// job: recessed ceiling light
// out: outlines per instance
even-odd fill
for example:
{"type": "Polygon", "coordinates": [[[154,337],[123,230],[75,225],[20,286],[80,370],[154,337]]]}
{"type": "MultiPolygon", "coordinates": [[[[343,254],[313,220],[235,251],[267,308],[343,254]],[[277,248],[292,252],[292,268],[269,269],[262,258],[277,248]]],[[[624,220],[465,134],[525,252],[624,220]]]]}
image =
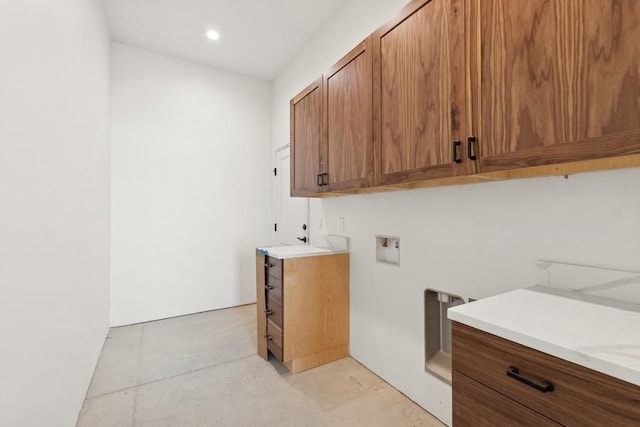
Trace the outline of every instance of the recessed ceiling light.
{"type": "Polygon", "coordinates": [[[217,31],[213,30],[208,30],[206,34],[207,38],[208,38],[211,40],[218,40],[220,39],[220,35],[217,31]]]}

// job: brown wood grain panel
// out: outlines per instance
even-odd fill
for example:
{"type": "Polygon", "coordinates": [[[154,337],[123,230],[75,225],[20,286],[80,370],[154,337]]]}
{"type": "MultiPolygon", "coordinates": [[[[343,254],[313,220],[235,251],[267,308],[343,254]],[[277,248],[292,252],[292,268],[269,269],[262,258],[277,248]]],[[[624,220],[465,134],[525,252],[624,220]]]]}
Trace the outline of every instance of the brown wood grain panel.
{"type": "Polygon", "coordinates": [[[265,296],[265,256],[258,250],[256,250],[256,291],[257,327],[257,351],[259,356],[265,359],[268,359],[268,354],[266,341],[263,336],[266,332],[266,318],[264,314],[264,311],[266,307],[265,296]]]}
{"type": "Polygon", "coordinates": [[[284,265],[284,324],[283,329],[285,346],[284,351],[284,360],[288,361],[301,358],[349,343],[349,254],[337,254],[287,259],[284,265]]]}
{"type": "Polygon", "coordinates": [[[431,0],[427,1],[413,1],[392,21],[377,31],[374,37],[374,115],[375,165],[376,185],[387,184],[456,175],[474,170],[464,162],[459,165],[453,162],[452,148],[454,139],[462,139],[467,124],[465,102],[466,95],[465,62],[464,1],[431,0]]]}
{"type": "Polygon", "coordinates": [[[275,279],[271,276],[267,276],[268,280],[266,287],[266,297],[271,300],[282,305],[283,303],[283,290],[282,283],[280,279],[275,279]]]}
{"type": "Polygon", "coordinates": [[[275,324],[281,328],[283,327],[283,316],[282,299],[272,298],[272,295],[268,294],[267,293],[265,314],[267,318],[271,320],[275,324]]]}
{"type": "Polygon", "coordinates": [[[570,175],[594,171],[621,169],[635,167],[640,167],[640,154],[633,154],[623,156],[603,158],[567,163],[557,163],[547,165],[496,171],[470,175],[466,175],[393,184],[383,186],[369,187],[353,191],[324,193],[313,197],[332,197],[348,195],[391,191],[452,185],[463,185],[484,182],[550,176],[566,175],[566,179],[571,179],[570,175]]]}
{"type": "Polygon", "coordinates": [[[265,259],[265,266],[267,266],[267,270],[269,275],[270,276],[277,280],[282,280],[283,260],[277,258],[266,256],[265,259]]]}
{"type": "Polygon", "coordinates": [[[640,152],[637,136],[640,126],[640,52],[636,45],[640,37],[640,3],[632,1],[588,0],[533,0],[525,2],[506,0],[480,0],[472,2],[471,45],[480,43],[481,61],[470,60],[473,86],[480,103],[476,128],[479,133],[482,153],[481,170],[487,171],[570,161],[640,152]]]}
{"type": "Polygon", "coordinates": [[[640,130],[628,133],[624,135],[608,135],[577,142],[570,142],[558,145],[551,150],[546,147],[535,147],[519,150],[515,152],[483,158],[483,171],[488,172],[517,168],[524,168],[534,166],[540,166],[565,162],[569,160],[575,161],[597,159],[605,157],[622,156],[640,153],[640,130]]]}
{"type": "Polygon", "coordinates": [[[631,384],[515,343],[458,323],[453,322],[452,358],[453,368],[506,396],[564,425],[595,426],[611,425],[622,426],[640,426],[640,387],[631,384]],[[506,376],[506,371],[512,365],[520,370],[521,374],[539,382],[544,381],[552,383],[555,387],[554,392],[544,393],[506,376]]]}
{"type": "Polygon", "coordinates": [[[357,46],[327,72],[324,77],[323,88],[325,95],[325,107],[326,147],[322,151],[322,172],[328,173],[326,191],[363,187],[367,186],[371,169],[373,144],[372,137],[372,62],[370,49],[371,39],[368,38],[357,46]]]}
{"type": "Polygon", "coordinates": [[[282,329],[269,319],[267,319],[267,337],[264,339],[266,340],[268,349],[274,354],[279,361],[283,362],[283,333],[282,329]]]}
{"type": "Polygon", "coordinates": [[[349,356],[349,347],[347,343],[339,346],[324,350],[305,356],[300,357],[296,359],[283,362],[284,365],[288,368],[291,373],[296,373],[316,367],[320,365],[338,360],[343,358],[349,356]]]}
{"type": "Polygon", "coordinates": [[[322,79],[318,79],[290,101],[290,121],[291,139],[290,143],[291,157],[291,196],[304,196],[318,192],[317,175],[320,171],[320,148],[323,137],[322,79]]]}
{"type": "Polygon", "coordinates": [[[459,372],[454,370],[452,374],[453,394],[453,426],[458,427],[489,427],[498,426],[521,427],[534,427],[559,426],[561,425],[491,389],[459,372]]]}

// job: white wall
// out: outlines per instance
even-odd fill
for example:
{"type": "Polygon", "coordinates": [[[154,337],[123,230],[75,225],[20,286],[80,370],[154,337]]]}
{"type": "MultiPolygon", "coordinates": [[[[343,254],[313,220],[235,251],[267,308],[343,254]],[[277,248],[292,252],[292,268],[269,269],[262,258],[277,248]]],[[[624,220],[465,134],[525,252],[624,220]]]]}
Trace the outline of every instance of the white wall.
{"type": "MultiPolygon", "coordinates": [[[[640,271],[640,168],[577,175],[477,184],[324,199],[312,202],[311,237],[321,232],[339,234],[338,217],[345,217],[346,234],[351,240],[351,352],[353,356],[439,418],[451,424],[451,387],[424,372],[423,290],[429,287],[451,292],[465,297],[480,298],[504,291],[534,284],[536,280],[536,259],[543,258],[640,271]],[[375,264],[375,234],[400,236],[400,267],[375,264]],[[325,228],[319,229],[320,218],[325,228]]],[[[288,138],[288,100],[402,6],[403,0],[350,0],[319,35],[300,53],[274,83],[273,130],[274,146],[282,145],[288,138]]]]}
{"type": "Polygon", "coordinates": [[[20,427],[42,426],[65,427],[74,425],[108,329],[109,301],[109,161],[108,135],[109,47],[108,33],[101,0],[30,1],[0,2],[0,340],[0,425],[20,427]]]}
{"type": "Polygon", "coordinates": [[[265,82],[120,44],[112,44],[112,310],[111,325],[121,325],[255,302],[255,247],[269,243],[271,238],[272,220],[271,216],[270,85],[265,82]]]}

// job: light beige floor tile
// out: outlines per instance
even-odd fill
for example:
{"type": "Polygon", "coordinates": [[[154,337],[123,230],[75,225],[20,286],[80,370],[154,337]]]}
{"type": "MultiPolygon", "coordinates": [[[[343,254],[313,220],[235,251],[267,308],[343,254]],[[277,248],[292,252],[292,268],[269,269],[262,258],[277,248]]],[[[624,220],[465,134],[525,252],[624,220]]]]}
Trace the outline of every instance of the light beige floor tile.
{"type": "Polygon", "coordinates": [[[256,353],[255,306],[246,306],[230,310],[222,310],[148,323],[145,328],[142,342],[140,376],[141,384],[181,374],[248,356],[256,353]]]}
{"type": "Polygon", "coordinates": [[[247,427],[275,426],[284,427],[365,426],[425,426],[434,427],[444,425],[352,358],[347,358],[294,375],[276,361],[267,362],[256,355],[256,305],[251,305],[113,329],[106,343],[78,422],[78,427],[208,427],[212,426],[247,427]]]}
{"type": "Polygon", "coordinates": [[[135,325],[110,329],[98,362],[87,394],[87,398],[93,397],[135,386],[139,383],[141,339],[144,324],[135,325]]]}
{"type": "Polygon", "coordinates": [[[380,378],[351,358],[345,358],[292,376],[287,376],[286,380],[290,385],[309,397],[326,411],[330,411],[388,386],[380,378]]]}
{"type": "Polygon", "coordinates": [[[320,410],[311,400],[288,385],[270,365],[256,355],[169,379],[152,383],[139,388],[136,411],[136,426],[145,427],[196,426],[239,426],[298,425],[306,419],[315,416],[320,410]]]}
{"type": "Polygon", "coordinates": [[[85,400],[78,419],[77,427],[134,427],[134,412],[136,388],[130,389],[101,396],[85,400]]]}

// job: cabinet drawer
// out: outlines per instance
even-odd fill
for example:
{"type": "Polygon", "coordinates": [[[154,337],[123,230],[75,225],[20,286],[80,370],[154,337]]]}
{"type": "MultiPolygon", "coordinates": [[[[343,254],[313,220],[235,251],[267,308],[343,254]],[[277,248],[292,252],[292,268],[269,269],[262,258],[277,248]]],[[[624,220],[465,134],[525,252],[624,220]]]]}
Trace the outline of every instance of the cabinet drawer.
{"type": "Polygon", "coordinates": [[[277,302],[282,306],[282,280],[275,278],[271,276],[267,276],[267,279],[265,283],[266,295],[267,298],[277,302]]]}
{"type": "MultiPolygon", "coordinates": [[[[265,267],[267,271],[267,276],[270,276],[276,279],[282,279],[282,274],[283,260],[267,256],[265,258],[265,267]]],[[[266,280],[269,281],[269,279],[266,280]]]]}
{"type": "MultiPolygon", "coordinates": [[[[622,426],[640,426],[640,387],[597,372],[461,324],[454,322],[452,343],[453,369],[462,373],[528,407],[564,425],[595,426],[611,425],[622,426]],[[540,385],[546,382],[553,384],[554,391],[544,393],[507,375],[508,370],[512,367],[516,367],[520,375],[540,385]]],[[[454,381],[453,388],[457,387],[454,381]]]]}
{"type": "Polygon", "coordinates": [[[266,317],[278,326],[278,327],[282,328],[283,322],[283,311],[281,303],[268,297],[266,301],[266,309],[265,313],[266,317]]]}
{"type": "Polygon", "coordinates": [[[275,355],[278,360],[283,361],[283,350],[282,329],[269,319],[267,321],[267,336],[264,338],[267,339],[267,348],[275,355]]]}
{"type": "Polygon", "coordinates": [[[458,427],[508,426],[544,427],[548,426],[552,427],[561,425],[516,402],[462,374],[454,370],[452,374],[453,384],[453,426],[458,427]]]}

